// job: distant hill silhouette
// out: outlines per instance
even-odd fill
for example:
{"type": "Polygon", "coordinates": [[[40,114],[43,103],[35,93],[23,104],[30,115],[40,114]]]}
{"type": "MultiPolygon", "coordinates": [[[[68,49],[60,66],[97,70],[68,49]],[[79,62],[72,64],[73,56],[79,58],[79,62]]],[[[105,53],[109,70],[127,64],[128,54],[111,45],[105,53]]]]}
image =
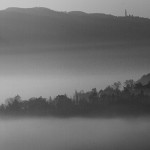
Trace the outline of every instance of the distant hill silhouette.
{"type": "Polygon", "coordinates": [[[148,85],[146,84],[150,83],[150,73],[146,75],[143,75],[137,82],[137,83],[141,83],[143,85],[148,85]]]}
{"type": "Polygon", "coordinates": [[[96,42],[118,40],[124,40],[122,41],[129,40],[127,41],[134,40],[150,40],[150,19],[143,18],[137,17],[116,17],[116,16],[97,13],[90,14],[78,11],[64,12],[59,12],[51,10],[47,8],[40,7],[32,8],[18,8],[12,7],[14,8],[9,8],[5,10],[0,11],[0,42],[20,43],[29,42],[33,43],[34,42],[92,42],[96,42]]]}
{"type": "Polygon", "coordinates": [[[82,16],[87,15],[89,15],[87,13],[80,11],[70,11],[69,14],[82,16]]]}

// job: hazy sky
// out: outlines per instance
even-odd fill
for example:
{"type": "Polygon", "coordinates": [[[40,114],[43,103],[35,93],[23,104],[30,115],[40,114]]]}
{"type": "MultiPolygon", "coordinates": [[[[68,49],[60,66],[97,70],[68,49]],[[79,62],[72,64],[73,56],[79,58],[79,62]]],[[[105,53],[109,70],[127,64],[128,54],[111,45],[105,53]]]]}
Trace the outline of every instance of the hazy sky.
{"type": "Polygon", "coordinates": [[[46,97],[52,96],[53,97],[59,94],[64,94],[73,95],[75,90],[86,90],[84,91],[90,90],[95,87],[99,90],[103,89],[107,86],[112,84],[116,81],[124,81],[127,79],[132,79],[137,80],[143,75],[149,73],[150,67],[150,60],[149,58],[150,54],[149,47],[143,46],[136,47],[111,46],[111,48],[108,46],[104,47],[98,46],[97,47],[91,46],[90,47],[85,45],[81,46],[73,46],[68,47],[58,46],[54,47],[50,45],[31,46],[29,45],[25,47],[21,46],[11,47],[1,47],[0,52],[0,101],[3,102],[6,98],[14,96],[18,94],[24,98],[37,97],[41,96],[46,97]]]}
{"type": "Polygon", "coordinates": [[[150,0],[0,0],[0,9],[4,9],[5,8],[14,6],[17,7],[37,7],[41,6],[50,8],[56,10],[66,11],[75,10],[79,10],[87,12],[98,12],[110,14],[119,15],[124,15],[124,10],[127,9],[129,13],[138,16],[150,17],[150,0]]]}

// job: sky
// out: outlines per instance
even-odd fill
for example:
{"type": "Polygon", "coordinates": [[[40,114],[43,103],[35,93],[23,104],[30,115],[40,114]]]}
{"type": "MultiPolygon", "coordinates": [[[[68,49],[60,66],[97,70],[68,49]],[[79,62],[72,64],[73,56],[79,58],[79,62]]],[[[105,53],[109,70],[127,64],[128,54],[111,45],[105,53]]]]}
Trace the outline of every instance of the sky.
{"type": "Polygon", "coordinates": [[[128,13],[137,16],[146,17],[150,18],[150,1],[148,0],[43,0],[19,0],[0,0],[0,9],[4,9],[8,7],[47,7],[54,10],[63,11],[67,11],[78,10],[92,13],[93,12],[98,12],[102,13],[111,14],[119,16],[125,15],[124,14],[125,9],[127,9],[128,13]]]}

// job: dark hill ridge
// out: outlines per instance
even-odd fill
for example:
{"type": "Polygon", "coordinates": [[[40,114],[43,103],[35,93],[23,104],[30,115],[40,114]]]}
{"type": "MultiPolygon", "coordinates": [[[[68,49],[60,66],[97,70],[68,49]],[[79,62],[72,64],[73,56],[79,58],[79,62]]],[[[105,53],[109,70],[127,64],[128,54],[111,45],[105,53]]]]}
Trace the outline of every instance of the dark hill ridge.
{"type": "Polygon", "coordinates": [[[150,84],[150,73],[145,75],[144,75],[136,82],[138,83],[142,83],[144,85],[148,84],[149,82],[150,84]]]}
{"type": "Polygon", "coordinates": [[[111,15],[102,14],[96,13],[90,14],[78,11],[66,12],[60,12],[51,10],[47,8],[40,7],[32,8],[18,8],[12,7],[14,8],[9,8],[5,10],[0,11],[0,38],[1,42],[23,43],[48,42],[88,42],[115,41],[121,40],[124,41],[129,40],[127,41],[134,40],[150,40],[150,19],[135,17],[118,17],[111,15]]]}
{"type": "Polygon", "coordinates": [[[14,7],[10,7],[6,9],[3,11],[14,13],[14,12],[17,13],[24,13],[32,15],[47,16],[53,16],[54,14],[54,16],[62,14],[60,13],[62,12],[58,12],[47,8],[41,7],[27,8],[20,8],[14,7]]]}

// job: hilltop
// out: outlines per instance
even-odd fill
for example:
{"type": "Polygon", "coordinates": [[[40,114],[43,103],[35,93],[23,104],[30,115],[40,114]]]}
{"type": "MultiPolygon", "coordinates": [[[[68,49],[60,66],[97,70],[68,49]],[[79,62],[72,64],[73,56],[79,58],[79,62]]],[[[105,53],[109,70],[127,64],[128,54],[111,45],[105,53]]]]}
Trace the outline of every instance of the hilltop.
{"type": "Polygon", "coordinates": [[[138,83],[142,83],[140,84],[145,85],[149,83],[150,83],[150,72],[149,74],[144,75],[136,82],[138,83]]]}
{"type": "Polygon", "coordinates": [[[120,17],[99,13],[91,13],[91,14],[83,12],[78,11],[64,12],[60,12],[41,7],[31,8],[17,8],[13,7],[0,11],[0,43],[36,43],[40,42],[49,43],[71,42],[75,43],[80,42],[92,42],[115,41],[129,41],[150,40],[150,19],[131,16],[125,17],[120,17]]]}

